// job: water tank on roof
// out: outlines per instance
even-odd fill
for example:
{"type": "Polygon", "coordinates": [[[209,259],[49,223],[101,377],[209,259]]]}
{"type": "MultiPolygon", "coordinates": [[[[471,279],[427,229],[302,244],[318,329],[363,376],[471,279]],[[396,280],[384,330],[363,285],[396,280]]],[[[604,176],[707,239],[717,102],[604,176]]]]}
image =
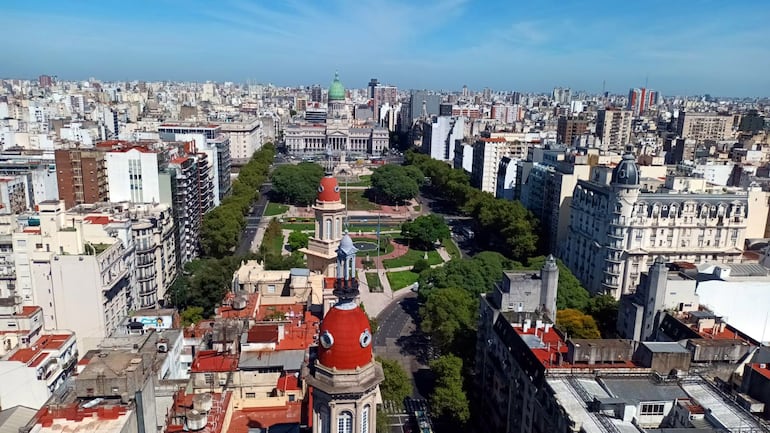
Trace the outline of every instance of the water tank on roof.
{"type": "Polygon", "coordinates": [[[201,394],[197,394],[193,396],[193,406],[194,410],[199,411],[197,412],[207,413],[211,410],[212,406],[213,399],[212,394],[208,393],[203,393],[201,394]]]}
{"type": "Polygon", "coordinates": [[[187,413],[186,418],[185,425],[187,430],[192,431],[197,431],[201,430],[205,428],[207,423],[207,415],[198,411],[194,409],[187,413]]]}
{"type": "Polygon", "coordinates": [[[232,302],[232,308],[235,310],[242,310],[246,308],[247,303],[247,299],[244,295],[239,295],[234,298],[232,302]]]}

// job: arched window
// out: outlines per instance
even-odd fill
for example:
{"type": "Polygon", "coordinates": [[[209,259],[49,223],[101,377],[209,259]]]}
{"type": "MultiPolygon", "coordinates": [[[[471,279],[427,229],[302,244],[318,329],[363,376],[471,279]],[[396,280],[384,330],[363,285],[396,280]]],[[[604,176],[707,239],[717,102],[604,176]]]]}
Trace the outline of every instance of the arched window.
{"type": "Polygon", "coordinates": [[[325,232],[325,236],[324,237],[328,240],[332,239],[332,221],[331,219],[327,219],[326,222],[325,232]]]}
{"type": "Polygon", "coordinates": [[[365,405],[362,411],[361,416],[361,421],[360,432],[363,433],[369,433],[370,415],[370,405],[365,405]]]}
{"type": "Polygon", "coordinates": [[[337,433],[352,433],[352,413],[348,411],[344,411],[339,414],[337,418],[337,433]]]}

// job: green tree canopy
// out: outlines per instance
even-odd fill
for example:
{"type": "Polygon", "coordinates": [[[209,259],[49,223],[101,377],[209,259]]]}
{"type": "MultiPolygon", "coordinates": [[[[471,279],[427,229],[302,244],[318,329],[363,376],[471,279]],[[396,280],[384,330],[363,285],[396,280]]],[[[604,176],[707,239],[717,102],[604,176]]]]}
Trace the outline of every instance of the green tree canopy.
{"type": "Polygon", "coordinates": [[[434,414],[461,424],[465,424],[470,417],[469,403],[465,392],[463,388],[462,368],[463,364],[461,359],[453,355],[444,355],[430,362],[430,367],[436,377],[436,385],[430,398],[431,407],[434,414]]]}
{"type": "Polygon", "coordinates": [[[418,194],[419,190],[419,183],[415,178],[417,176],[414,170],[407,170],[404,166],[393,164],[386,164],[374,170],[371,177],[371,181],[372,187],[379,196],[384,198],[390,202],[399,203],[412,198],[418,194]]]}
{"type": "Polygon", "coordinates": [[[504,269],[513,269],[513,262],[496,252],[481,252],[469,260],[452,260],[441,267],[428,269],[420,274],[420,285],[419,294],[424,301],[433,290],[452,287],[460,287],[465,290],[475,299],[482,293],[491,291],[496,283],[502,280],[504,269]]]}
{"type": "Polygon", "coordinates": [[[200,235],[200,243],[203,257],[222,258],[230,254],[238,244],[242,230],[245,225],[245,215],[248,211],[251,203],[259,197],[258,189],[266,179],[268,170],[273,159],[275,150],[272,144],[267,143],[260,150],[254,153],[248,163],[241,168],[237,177],[232,186],[230,195],[224,198],[219,206],[204,215],[200,235]]]}
{"type": "Polygon", "coordinates": [[[385,377],[383,383],[379,384],[383,400],[389,400],[397,402],[399,404],[403,403],[404,399],[412,394],[412,384],[409,376],[398,362],[391,360],[378,357],[375,359],[381,363],[385,377]]]}
{"type": "Polygon", "coordinates": [[[472,333],[475,326],[475,314],[477,307],[477,303],[466,290],[458,288],[434,289],[428,297],[426,302],[420,309],[419,314],[422,320],[421,324],[422,330],[430,335],[435,346],[444,353],[448,353],[458,348],[459,343],[467,341],[468,335],[472,333]]]}
{"type": "Polygon", "coordinates": [[[603,338],[613,338],[617,333],[618,302],[612,295],[602,294],[591,298],[587,307],[587,313],[594,318],[603,338]]]}
{"type": "Polygon", "coordinates": [[[307,248],[309,240],[309,235],[299,230],[296,230],[291,232],[288,238],[288,244],[293,252],[298,250],[302,248],[307,248]]]}
{"type": "Polygon", "coordinates": [[[180,313],[180,317],[182,326],[188,326],[192,324],[195,324],[204,319],[203,314],[204,308],[196,306],[192,306],[185,309],[180,313]]]}
{"type": "Polygon", "coordinates": [[[310,162],[302,162],[296,165],[287,164],[278,166],[272,173],[271,178],[273,185],[273,191],[282,201],[297,205],[307,205],[313,203],[317,195],[317,191],[320,181],[324,174],[323,168],[318,164],[310,162]]]}
{"type": "Polygon", "coordinates": [[[601,336],[594,318],[575,309],[557,310],[557,315],[556,326],[562,331],[566,333],[569,338],[584,338],[589,339],[600,338],[601,336]]]}
{"type": "Polygon", "coordinates": [[[230,256],[219,259],[197,259],[187,263],[166,295],[166,302],[181,311],[194,307],[201,307],[203,319],[213,315],[216,308],[221,302],[225,294],[230,289],[233,274],[243,260],[254,259],[253,255],[241,257],[230,256]]]}
{"type": "Polygon", "coordinates": [[[441,216],[434,214],[420,216],[410,222],[406,222],[402,224],[401,232],[402,236],[410,240],[413,246],[426,250],[431,249],[434,242],[443,240],[450,236],[450,232],[449,228],[444,220],[441,216]]]}

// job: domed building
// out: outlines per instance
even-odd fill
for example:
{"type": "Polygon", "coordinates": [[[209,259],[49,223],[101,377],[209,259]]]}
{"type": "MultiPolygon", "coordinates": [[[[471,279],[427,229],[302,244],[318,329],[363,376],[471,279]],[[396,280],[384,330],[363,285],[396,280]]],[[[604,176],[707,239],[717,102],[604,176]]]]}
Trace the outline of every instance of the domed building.
{"type": "Polygon", "coordinates": [[[315,230],[313,236],[309,239],[307,248],[300,250],[306,255],[308,269],[313,272],[319,273],[327,277],[332,277],[336,276],[335,265],[339,243],[343,236],[343,225],[345,214],[345,206],[341,201],[339,184],[336,178],[328,172],[321,180],[318,187],[318,194],[313,209],[315,213],[315,230]]]}
{"type": "MultiPolygon", "coordinates": [[[[290,153],[298,155],[318,155],[330,150],[335,154],[343,153],[359,156],[380,155],[388,146],[389,135],[387,129],[373,122],[364,122],[354,121],[346,95],[346,91],[337,73],[328,88],[326,114],[323,122],[298,118],[292,119],[292,123],[288,124],[284,131],[286,147],[290,153]]],[[[319,107],[316,111],[323,109],[319,107]]]]}
{"type": "Polygon", "coordinates": [[[355,303],[359,293],[355,269],[356,249],[350,237],[346,232],[340,241],[337,253],[336,276],[333,280],[333,292],[337,299],[336,304],[327,312],[320,325],[318,353],[304,369],[303,375],[308,385],[312,387],[312,423],[314,432],[366,433],[375,432],[376,406],[380,401],[379,384],[385,379],[381,365],[375,361],[372,349],[373,337],[367,314],[355,303]]]}
{"type": "Polygon", "coordinates": [[[630,147],[612,171],[607,184],[597,180],[579,180],[573,191],[567,240],[560,253],[562,259],[572,272],[592,294],[612,294],[617,300],[622,295],[635,291],[642,278],[642,273],[647,271],[657,257],[662,257],[665,262],[712,263],[732,263],[741,261],[744,241],[757,224],[749,218],[757,218],[764,222],[767,217],[767,194],[761,191],[708,193],[704,187],[695,187],[697,180],[669,175],[660,189],[653,192],[642,189],[642,177],[634,155],[630,147]],[[762,210],[754,203],[764,203],[762,210]]]}

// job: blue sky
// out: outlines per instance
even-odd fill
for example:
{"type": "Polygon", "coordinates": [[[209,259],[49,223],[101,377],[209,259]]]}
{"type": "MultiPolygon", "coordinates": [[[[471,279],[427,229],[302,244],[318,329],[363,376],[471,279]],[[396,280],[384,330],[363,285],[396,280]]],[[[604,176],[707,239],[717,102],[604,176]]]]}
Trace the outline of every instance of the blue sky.
{"type": "Polygon", "coordinates": [[[604,80],[610,92],[624,92],[649,80],[649,86],[669,95],[770,96],[770,6],[765,0],[747,1],[645,0],[584,1],[450,0],[151,0],[58,0],[10,1],[0,3],[0,20],[5,38],[0,48],[0,77],[34,77],[45,72],[66,79],[143,80],[247,81],[288,85],[328,83],[336,69],[347,87],[364,87],[371,76],[403,88],[459,89],[465,83],[472,89],[487,87],[498,90],[547,91],[558,85],[599,93],[604,80]]]}

